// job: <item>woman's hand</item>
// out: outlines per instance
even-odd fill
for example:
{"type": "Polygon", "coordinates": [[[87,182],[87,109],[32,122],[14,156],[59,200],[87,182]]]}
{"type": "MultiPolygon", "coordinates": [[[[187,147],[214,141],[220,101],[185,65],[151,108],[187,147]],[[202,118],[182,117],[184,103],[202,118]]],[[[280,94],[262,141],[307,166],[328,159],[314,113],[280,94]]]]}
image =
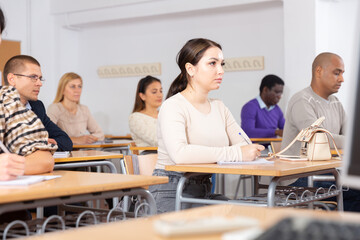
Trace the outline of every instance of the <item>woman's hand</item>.
{"type": "Polygon", "coordinates": [[[241,147],[242,155],[242,161],[252,161],[256,159],[257,157],[261,156],[261,151],[262,151],[266,148],[262,145],[256,144],[250,144],[241,147]]]}
{"type": "Polygon", "coordinates": [[[1,181],[14,179],[18,176],[23,175],[25,170],[25,157],[15,154],[5,153],[0,155],[0,179],[1,181]]]}
{"type": "Polygon", "coordinates": [[[85,136],[76,137],[72,137],[71,140],[72,140],[74,144],[90,144],[95,142],[98,141],[98,138],[92,135],[83,135],[85,136]]]}

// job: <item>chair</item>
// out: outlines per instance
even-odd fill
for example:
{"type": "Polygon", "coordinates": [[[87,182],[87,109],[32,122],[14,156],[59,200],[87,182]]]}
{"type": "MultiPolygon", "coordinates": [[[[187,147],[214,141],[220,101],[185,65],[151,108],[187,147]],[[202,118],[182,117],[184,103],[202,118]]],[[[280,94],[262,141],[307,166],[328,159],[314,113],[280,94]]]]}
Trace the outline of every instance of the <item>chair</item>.
{"type": "Polygon", "coordinates": [[[139,155],[139,150],[135,150],[132,148],[136,147],[136,146],[135,142],[130,142],[129,146],[128,144],[129,150],[128,148],[128,153],[131,154],[139,155]]]}
{"type": "Polygon", "coordinates": [[[135,142],[131,142],[128,146],[128,153],[129,153],[137,155],[154,154],[156,154],[158,149],[158,147],[140,147],[136,146],[135,142]],[[140,154],[140,151],[144,151],[142,152],[140,154]]]}
{"type": "MultiPolygon", "coordinates": [[[[155,167],[157,161],[158,155],[159,154],[148,154],[146,155],[128,155],[124,156],[124,160],[123,158],[120,163],[122,171],[123,174],[151,176],[155,167]]],[[[136,197],[138,198],[132,198],[132,202],[135,203],[135,216],[137,216],[137,214],[140,208],[147,205],[147,203],[138,196],[136,197]]],[[[128,196],[125,196],[123,200],[123,207],[124,211],[128,211],[130,207],[130,200],[128,196]]]]}
{"type": "Polygon", "coordinates": [[[133,174],[151,176],[153,171],[154,170],[158,155],[156,154],[148,154],[146,155],[138,155],[136,156],[137,160],[135,160],[132,156],[128,155],[129,156],[124,156],[124,168],[122,169],[124,173],[129,174],[133,174]]]}

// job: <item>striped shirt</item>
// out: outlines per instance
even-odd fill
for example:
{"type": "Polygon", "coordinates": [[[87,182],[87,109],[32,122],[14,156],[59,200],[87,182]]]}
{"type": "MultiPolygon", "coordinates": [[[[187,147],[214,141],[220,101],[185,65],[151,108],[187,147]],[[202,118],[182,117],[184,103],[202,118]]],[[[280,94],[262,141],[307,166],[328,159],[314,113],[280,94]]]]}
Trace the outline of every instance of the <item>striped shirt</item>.
{"type": "Polygon", "coordinates": [[[0,139],[9,150],[10,152],[25,156],[29,155],[37,150],[41,150],[56,151],[57,146],[53,144],[48,144],[48,133],[40,120],[33,111],[29,110],[21,103],[18,91],[13,86],[0,86],[0,139]]]}

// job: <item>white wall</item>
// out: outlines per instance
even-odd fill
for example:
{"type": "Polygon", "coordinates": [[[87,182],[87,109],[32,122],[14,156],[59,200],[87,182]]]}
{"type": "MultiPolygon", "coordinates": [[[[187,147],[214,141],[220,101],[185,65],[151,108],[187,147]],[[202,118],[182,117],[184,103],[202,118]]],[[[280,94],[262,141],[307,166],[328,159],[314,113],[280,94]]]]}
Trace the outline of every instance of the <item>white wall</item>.
{"type": "Polygon", "coordinates": [[[316,37],[315,22],[315,0],[286,0],[284,3],[284,58],[285,86],[283,98],[283,102],[287,102],[291,97],[294,94],[309,85],[311,80],[311,64],[316,54],[316,46],[315,41],[316,37]]]}
{"type": "Polygon", "coordinates": [[[40,62],[43,76],[46,80],[40,92],[39,98],[44,101],[45,106],[49,104],[53,98],[57,84],[57,80],[55,72],[57,56],[56,54],[55,33],[55,29],[54,17],[50,12],[50,2],[47,0],[38,0],[34,1],[26,0],[0,0],[0,5],[5,15],[7,21],[5,31],[2,38],[12,40],[21,41],[21,53],[35,57],[40,62]]]}
{"type": "Polygon", "coordinates": [[[175,61],[175,56],[183,44],[189,39],[195,37],[207,37],[222,44],[225,57],[258,56],[265,56],[265,67],[264,71],[232,72],[226,73],[220,90],[213,92],[211,96],[221,98],[230,109],[238,122],[241,107],[244,103],[257,95],[260,81],[265,74],[274,73],[284,78],[286,84],[284,97],[279,104],[284,111],[288,98],[294,93],[309,84],[311,63],[316,54],[323,51],[335,51],[343,57],[346,69],[345,82],[338,95],[347,107],[346,97],[351,89],[351,83],[348,74],[354,67],[352,63],[353,53],[355,19],[358,1],[354,0],[335,1],[323,0],[252,0],[203,0],[193,1],[189,0],[175,1],[139,0],[135,1],[123,0],[106,1],[94,0],[78,0],[75,5],[71,0],[0,0],[0,5],[4,11],[8,21],[6,30],[3,34],[4,39],[18,40],[22,42],[22,53],[34,55],[42,65],[43,76],[48,80],[41,89],[40,97],[47,106],[51,103],[55,94],[58,80],[66,71],[75,71],[82,75],[85,82],[84,91],[81,102],[89,106],[92,112],[106,133],[119,134],[128,133],[127,117],[131,111],[138,77],[115,79],[99,79],[96,73],[97,67],[104,65],[155,62],[161,61],[163,74],[158,77],[162,80],[165,92],[179,71],[175,61]]]}
{"type": "Polygon", "coordinates": [[[197,37],[209,38],[222,44],[225,57],[258,56],[265,56],[265,67],[264,71],[236,72],[226,73],[220,90],[212,93],[212,97],[221,98],[230,109],[238,121],[241,108],[244,103],[257,95],[260,81],[263,76],[268,73],[274,73],[283,76],[283,48],[282,5],[280,1],[275,3],[246,6],[238,6],[216,10],[207,10],[185,14],[175,14],[171,16],[158,16],[104,25],[97,27],[83,28],[79,33],[79,41],[83,44],[79,45],[79,72],[83,77],[85,82],[82,103],[89,105],[93,114],[107,133],[120,134],[128,133],[128,117],[132,110],[136,86],[140,77],[104,79],[99,79],[96,73],[97,67],[103,65],[110,65],[155,62],[162,62],[162,75],[158,77],[162,80],[165,93],[173,79],[180,73],[175,60],[177,53],[187,40],[197,37]]]}
{"type": "Polygon", "coordinates": [[[360,24],[358,24],[360,12],[360,2],[357,0],[333,1],[319,0],[316,5],[316,28],[317,32],[316,37],[316,53],[326,52],[333,52],[339,54],[343,59],[345,67],[344,80],[345,80],[341,88],[337,94],[337,96],[344,105],[346,107],[351,105],[350,103],[349,94],[353,89],[354,83],[356,80],[353,76],[353,71],[358,71],[358,66],[355,60],[358,56],[358,52],[354,46],[359,46],[358,37],[360,24]]]}

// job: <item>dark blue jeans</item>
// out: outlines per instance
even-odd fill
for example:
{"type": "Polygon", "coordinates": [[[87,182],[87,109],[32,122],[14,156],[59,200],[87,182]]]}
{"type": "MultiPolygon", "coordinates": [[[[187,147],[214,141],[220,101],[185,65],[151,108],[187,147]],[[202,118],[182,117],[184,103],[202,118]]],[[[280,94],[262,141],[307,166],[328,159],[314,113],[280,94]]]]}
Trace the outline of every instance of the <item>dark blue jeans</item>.
{"type": "MultiPolygon", "coordinates": [[[[183,174],[183,173],[161,170],[163,169],[155,169],[152,176],[165,176],[169,177],[169,182],[166,184],[154,185],[149,187],[149,190],[152,194],[156,202],[158,213],[170,212],[175,210],[176,189],[179,181],[183,174]]],[[[202,175],[190,178],[185,184],[183,192],[183,197],[188,197],[208,199],[225,200],[230,200],[223,195],[215,194],[211,194],[211,189],[212,185],[210,180],[211,174],[207,175],[202,175]]],[[[186,203],[182,203],[182,209],[203,206],[199,204],[186,203]]]]}

